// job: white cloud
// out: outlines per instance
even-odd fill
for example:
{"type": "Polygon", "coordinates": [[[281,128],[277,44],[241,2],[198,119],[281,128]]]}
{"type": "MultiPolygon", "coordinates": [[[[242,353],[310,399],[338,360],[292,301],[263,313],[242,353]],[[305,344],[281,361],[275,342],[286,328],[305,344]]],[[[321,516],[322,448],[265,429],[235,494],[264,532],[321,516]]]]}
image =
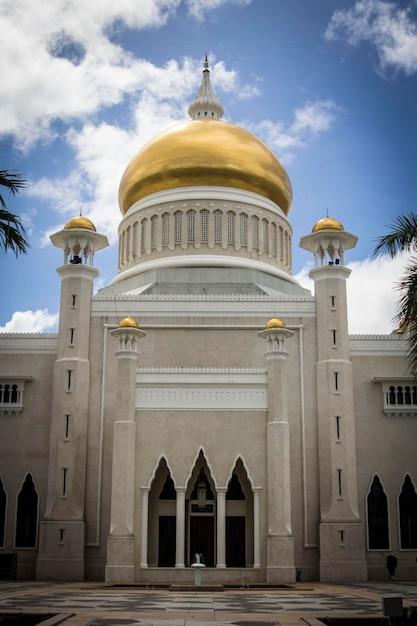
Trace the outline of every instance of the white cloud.
{"type": "Polygon", "coordinates": [[[58,322],[58,313],[54,314],[50,314],[47,309],[40,309],[34,311],[30,310],[24,311],[18,311],[14,312],[10,320],[6,322],[4,326],[0,326],[0,332],[40,332],[56,330],[58,322]]]}
{"type": "Polygon", "coordinates": [[[281,121],[264,120],[257,124],[252,126],[253,131],[261,136],[268,145],[276,149],[284,162],[289,162],[293,157],[293,150],[302,147],[315,136],[330,129],[336,118],[336,114],[340,112],[340,108],[331,100],[318,100],[314,101],[308,101],[301,107],[295,110],[293,121],[287,126],[281,121]]]}
{"type": "MultiPolygon", "coordinates": [[[[347,265],[353,271],[347,282],[349,332],[354,334],[359,333],[369,334],[391,333],[395,326],[394,320],[399,294],[396,286],[399,282],[404,271],[409,257],[405,255],[399,255],[393,259],[387,258],[368,259],[353,262],[347,265]]],[[[314,291],[313,282],[308,277],[309,267],[305,267],[294,277],[307,289],[314,291]]]]}
{"type": "Polygon", "coordinates": [[[207,13],[224,5],[230,2],[238,5],[245,6],[251,3],[252,0],[185,0],[188,7],[189,14],[199,21],[203,21],[205,18],[207,13]]]}
{"type": "Polygon", "coordinates": [[[345,10],[336,10],[333,14],[325,34],[326,40],[346,40],[349,45],[354,46],[367,42],[373,45],[377,54],[379,65],[379,69],[383,72],[390,68],[401,71],[408,75],[417,72],[417,23],[413,18],[410,9],[400,8],[397,4],[380,0],[358,0],[353,8],[345,10]]]}

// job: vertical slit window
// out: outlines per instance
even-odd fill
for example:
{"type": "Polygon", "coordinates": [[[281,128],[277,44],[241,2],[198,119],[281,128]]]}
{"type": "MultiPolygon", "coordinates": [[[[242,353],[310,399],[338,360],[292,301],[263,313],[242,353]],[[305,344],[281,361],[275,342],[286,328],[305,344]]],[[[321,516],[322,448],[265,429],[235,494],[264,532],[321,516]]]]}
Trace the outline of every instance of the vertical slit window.
{"type": "Polygon", "coordinates": [[[71,415],[67,414],[65,416],[65,439],[67,439],[69,438],[70,422],[70,416],[71,415]]]}
{"type": "Polygon", "coordinates": [[[209,213],[207,209],[203,209],[200,213],[201,219],[201,242],[203,243],[207,243],[208,241],[208,221],[209,213]]]}
{"type": "Polygon", "coordinates": [[[71,390],[72,378],[72,370],[67,370],[67,389],[68,391],[71,390]]]}
{"type": "Polygon", "coordinates": [[[15,548],[32,548],[36,546],[38,507],[38,497],[32,477],[30,473],[28,473],[18,496],[17,505],[16,525],[15,548]]]}
{"type": "Polygon", "coordinates": [[[169,213],[164,213],[162,216],[162,246],[165,247],[169,245],[169,213]]]}
{"type": "Polygon", "coordinates": [[[367,512],[368,534],[368,545],[369,549],[389,549],[388,513],[388,501],[379,477],[375,475],[369,492],[367,498],[367,512]]]}
{"type": "Polygon", "coordinates": [[[151,221],[151,249],[156,249],[157,245],[157,216],[152,216],[151,221]]]}
{"type": "Polygon", "coordinates": [[[341,418],[340,416],[336,416],[336,436],[338,441],[340,441],[341,429],[340,431],[341,422],[341,418]]]}
{"type": "Polygon", "coordinates": [[[335,296],[331,296],[330,298],[331,302],[331,308],[334,309],[335,307],[336,298],[335,296]]]}
{"type": "Polygon", "coordinates": [[[219,209],[214,212],[215,232],[215,236],[214,241],[217,245],[222,243],[222,213],[219,209]]]}
{"type": "Polygon", "coordinates": [[[59,543],[62,544],[64,543],[64,529],[59,529],[59,543]]]}
{"type": "Polygon", "coordinates": [[[338,495],[341,496],[342,496],[342,469],[338,468],[340,469],[337,469],[338,487],[338,495]]]}
{"type": "Polygon", "coordinates": [[[70,328],[70,344],[73,345],[74,345],[74,336],[75,330],[74,328],[70,328]]]}
{"type": "Polygon", "coordinates": [[[195,211],[190,209],[187,213],[187,243],[190,244],[195,243],[195,211]]]}
{"type": "Polygon", "coordinates": [[[338,391],[339,389],[339,374],[338,372],[334,372],[334,383],[335,391],[338,391]]]}
{"type": "Polygon", "coordinates": [[[182,214],[179,210],[174,214],[175,228],[175,244],[177,245],[181,245],[182,241],[182,214]]]}
{"type": "Polygon", "coordinates": [[[67,487],[67,474],[68,470],[67,468],[63,468],[63,474],[62,491],[62,495],[64,496],[66,495],[67,487]]]}
{"type": "Polygon", "coordinates": [[[409,475],[406,475],[399,498],[400,526],[400,537],[401,549],[417,549],[417,495],[413,484],[409,475]]]}
{"type": "Polygon", "coordinates": [[[248,218],[247,214],[241,212],[240,217],[240,245],[243,247],[247,247],[247,238],[248,240],[247,231],[247,224],[248,218]]]}
{"type": "Polygon", "coordinates": [[[259,221],[257,216],[252,216],[252,248],[255,250],[259,250],[259,221]]]}
{"type": "Polygon", "coordinates": [[[332,331],[332,337],[333,345],[336,345],[336,331],[334,328],[332,331]]]}
{"type": "Polygon", "coordinates": [[[76,295],[73,295],[71,296],[72,300],[72,305],[70,305],[74,308],[76,305],[76,295]]]}
{"type": "Polygon", "coordinates": [[[343,545],[344,545],[344,530],[339,530],[340,538],[340,544],[343,545]]]}
{"type": "Polygon", "coordinates": [[[228,225],[228,245],[235,245],[235,213],[232,211],[228,211],[227,215],[228,225]]]}

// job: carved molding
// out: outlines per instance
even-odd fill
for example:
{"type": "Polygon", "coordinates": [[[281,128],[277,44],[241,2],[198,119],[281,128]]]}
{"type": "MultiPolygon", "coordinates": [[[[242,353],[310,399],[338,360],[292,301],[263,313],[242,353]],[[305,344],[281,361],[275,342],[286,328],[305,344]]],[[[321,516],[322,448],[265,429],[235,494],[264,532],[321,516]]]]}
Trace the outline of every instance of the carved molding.
{"type": "Polygon", "coordinates": [[[50,333],[0,333],[0,352],[46,352],[55,353],[57,350],[58,335],[50,333]]]}

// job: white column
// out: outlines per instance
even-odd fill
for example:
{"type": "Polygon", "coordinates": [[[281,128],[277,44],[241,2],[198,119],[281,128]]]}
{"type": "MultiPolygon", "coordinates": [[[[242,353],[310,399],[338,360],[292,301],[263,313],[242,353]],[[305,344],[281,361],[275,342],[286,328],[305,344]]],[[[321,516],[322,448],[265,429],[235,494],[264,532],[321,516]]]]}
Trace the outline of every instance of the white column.
{"type": "Polygon", "coordinates": [[[225,554],[226,514],[226,488],[218,488],[217,491],[217,561],[216,568],[226,568],[225,558],[225,554]]]}
{"type": "Polygon", "coordinates": [[[260,488],[257,489],[253,489],[254,516],[254,524],[253,528],[254,532],[254,557],[253,568],[260,568],[260,488]]]}
{"type": "Polygon", "coordinates": [[[185,528],[185,487],[180,487],[176,489],[177,498],[176,501],[176,560],[175,567],[185,567],[184,562],[185,528]]]}
{"type": "Polygon", "coordinates": [[[142,516],[141,539],[140,566],[142,568],[148,568],[147,550],[148,552],[148,508],[149,492],[149,488],[142,488],[142,516]]]}

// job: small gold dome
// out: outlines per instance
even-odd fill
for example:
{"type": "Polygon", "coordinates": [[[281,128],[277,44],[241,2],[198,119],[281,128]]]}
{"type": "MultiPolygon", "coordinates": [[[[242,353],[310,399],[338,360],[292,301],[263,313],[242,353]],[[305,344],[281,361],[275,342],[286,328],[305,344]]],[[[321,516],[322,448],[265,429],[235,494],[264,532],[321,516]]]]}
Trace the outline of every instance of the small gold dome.
{"type": "Polygon", "coordinates": [[[93,222],[89,219],[83,216],[76,216],[67,222],[64,227],[66,229],[83,229],[92,231],[96,233],[96,228],[93,222]]]}
{"type": "Polygon", "coordinates": [[[255,193],[268,198],[278,205],[288,215],[292,198],[292,189],[287,173],[271,150],[244,128],[218,120],[196,120],[177,124],[149,143],[134,157],[123,174],[119,190],[119,202],[122,213],[126,213],[131,206],[142,198],[151,194],[180,187],[201,186],[219,186],[236,188],[255,193]]]}
{"type": "Polygon", "coordinates": [[[285,323],[281,320],[277,318],[273,318],[266,323],[266,327],[267,329],[276,328],[286,328],[286,327],[285,323]]]}
{"type": "Polygon", "coordinates": [[[119,322],[119,327],[126,328],[134,328],[138,329],[139,328],[139,324],[133,319],[131,317],[127,317],[125,318],[119,322]]]}
{"type": "Polygon", "coordinates": [[[325,217],[318,220],[314,225],[312,229],[312,233],[324,230],[331,230],[344,231],[344,226],[340,221],[335,218],[329,217],[325,217]]]}

